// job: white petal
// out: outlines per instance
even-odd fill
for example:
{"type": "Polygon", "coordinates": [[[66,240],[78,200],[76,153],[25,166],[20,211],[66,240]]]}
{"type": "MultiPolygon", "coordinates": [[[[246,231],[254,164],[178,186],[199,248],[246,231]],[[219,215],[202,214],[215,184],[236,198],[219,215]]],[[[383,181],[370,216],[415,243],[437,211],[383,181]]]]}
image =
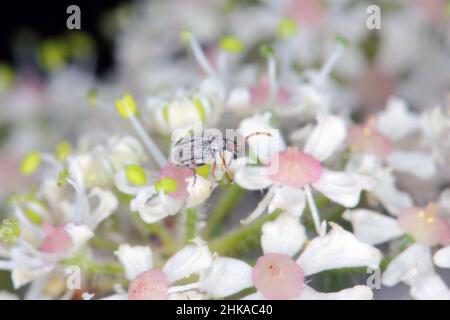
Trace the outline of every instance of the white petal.
{"type": "Polygon", "coordinates": [[[213,260],[211,268],[207,270],[205,274],[202,276],[200,289],[209,293],[213,297],[224,297],[232,295],[242,290],[253,286],[252,277],[252,267],[246,263],[236,259],[223,257],[219,257],[213,260]]]}
{"type": "Polygon", "coordinates": [[[82,225],[76,225],[73,223],[67,223],[64,228],[67,232],[71,238],[72,242],[72,246],[71,251],[72,254],[77,251],[82,247],[88,242],[90,238],[94,236],[94,234],[88,226],[82,225]]]}
{"type": "Polygon", "coordinates": [[[317,182],[313,183],[313,187],[335,202],[347,207],[353,207],[358,204],[362,188],[360,183],[358,177],[350,173],[341,171],[332,171],[324,168],[322,174],[317,182]]]}
{"type": "Polygon", "coordinates": [[[373,299],[373,294],[372,290],[368,287],[363,285],[358,285],[351,288],[344,289],[340,291],[336,292],[326,293],[318,292],[310,287],[306,286],[304,288],[300,295],[296,300],[369,300],[373,299]]]}
{"type": "Polygon", "coordinates": [[[262,229],[261,244],[264,254],[273,253],[285,254],[292,257],[298,252],[306,239],[307,238],[305,228],[298,220],[298,219],[286,214],[281,214],[275,221],[267,222],[263,225],[262,229]]]}
{"type": "Polygon", "coordinates": [[[371,266],[371,267],[378,266],[381,260],[382,256],[379,250],[368,244],[363,243],[357,240],[353,234],[345,230],[337,224],[330,223],[332,227],[331,231],[326,235],[322,237],[317,237],[311,241],[297,261],[303,269],[306,275],[310,275],[316,273],[326,270],[332,269],[352,267],[371,266]]]}
{"type": "Polygon", "coordinates": [[[240,166],[237,170],[233,170],[234,174],[234,181],[241,187],[248,190],[261,190],[269,187],[273,183],[267,176],[266,167],[252,166],[240,166]]]}
{"type": "Polygon", "coordinates": [[[362,189],[365,190],[371,190],[375,187],[377,182],[376,175],[381,166],[381,162],[375,155],[371,154],[367,154],[353,154],[347,163],[346,167],[346,171],[354,174],[358,179],[362,189]]]}
{"type": "Polygon", "coordinates": [[[250,100],[251,96],[249,90],[245,89],[247,88],[237,87],[239,88],[235,88],[230,92],[229,97],[227,101],[227,106],[231,108],[236,110],[248,108],[250,105],[250,100]]]}
{"type": "Polygon", "coordinates": [[[174,282],[181,279],[189,276],[192,274],[197,273],[211,266],[212,260],[212,255],[207,245],[200,242],[192,244],[186,246],[169,259],[166,263],[162,271],[167,275],[171,282],[174,282]]]}
{"type": "Polygon", "coordinates": [[[338,147],[342,145],[346,135],[346,129],[345,122],[341,118],[327,114],[325,115],[320,115],[317,119],[318,123],[310,135],[305,145],[304,152],[312,155],[320,161],[327,159],[338,147]]]}
{"type": "Polygon", "coordinates": [[[284,186],[276,189],[275,194],[270,203],[268,209],[270,213],[277,209],[281,209],[294,217],[300,217],[304,210],[306,204],[305,195],[301,189],[284,186]]]}
{"type": "Polygon", "coordinates": [[[396,220],[391,217],[387,216],[371,210],[363,209],[358,209],[354,210],[348,210],[344,213],[343,217],[352,223],[353,232],[358,239],[366,243],[374,245],[388,241],[403,234],[396,220]]]}
{"type": "Polygon", "coordinates": [[[90,228],[94,230],[98,225],[100,223],[111,215],[118,205],[118,200],[112,192],[103,190],[98,188],[94,188],[89,196],[90,198],[94,197],[98,197],[98,206],[93,211],[90,216],[86,223],[90,228]]]}
{"type": "Polygon", "coordinates": [[[417,300],[450,300],[450,290],[440,276],[434,273],[429,275],[421,276],[414,278],[411,282],[411,289],[410,293],[413,298],[417,300]]]}
{"type": "Polygon", "coordinates": [[[118,293],[108,296],[105,297],[99,300],[128,300],[128,293],[118,293]]]}
{"type": "Polygon", "coordinates": [[[142,188],[143,187],[134,186],[129,183],[124,170],[120,170],[122,171],[117,172],[114,177],[115,184],[119,191],[126,194],[136,195],[142,188]]]}
{"type": "Polygon", "coordinates": [[[390,169],[377,170],[377,179],[378,181],[375,187],[372,191],[372,193],[383,205],[389,213],[393,215],[397,215],[402,208],[409,207],[413,206],[413,201],[411,196],[407,193],[399,190],[396,186],[395,182],[395,178],[390,169]]]}
{"type": "Polygon", "coordinates": [[[199,292],[194,290],[189,290],[191,291],[178,292],[169,294],[169,300],[203,300],[207,299],[207,298],[206,294],[202,293],[199,292]]]}
{"type": "Polygon", "coordinates": [[[271,136],[263,135],[255,135],[247,140],[250,156],[256,156],[262,163],[266,163],[271,157],[275,153],[285,149],[286,145],[279,130],[274,128],[271,124],[272,113],[268,112],[264,112],[242,120],[239,127],[238,132],[239,136],[244,137],[244,138],[255,132],[263,132],[270,133],[271,136]]]}
{"type": "Polygon", "coordinates": [[[433,268],[430,248],[416,243],[412,245],[391,261],[382,275],[382,284],[388,286],[393,286],[402,281],[408,283],[416,277],[424,274],[428,274],[433,271],[433,268]]]}
{"type": "Polygon", "coordinates": [[[132,280],[136,278],[136,276],[143,272],[151,269],[153,265],[153,260],[152,253],[150,247],[146,246],[131,246],[128,244],[123,244],[119,246],[118,250],[114,252],[125,269],[125,274],[127,279],[132,280]]]}
{"type": "Polygon", "coordinates": [[[386,110],[378,114],[378,129],[384,134],[393,140],[397,140],[402,138],[406,136],[419,128],[420,123],[419,118],[416,114],[408,111],[408,107],[405,101],[397,97],[390,97],[387,103],[386,110]]]}
{"type": "Polygon", "coordinates": [[[429,154],[418,152],[405,152],[395,151],[388,156],[387,160],[389,164],[393,169],[411,174],[419,178],[424,179],[429,179],[433,177],[436,173],[436,167],[433,159],[429,154]]]}
{"type": "Polygon", "coordinates": [[[2,291],[4,290],[0,291],[0,301],[3,300],[19,300],[19,297],[16,295],[7,291],[2,291]]]}
{"type": "Polygon", "coordinates": [[[198,175],[195,178],[191,177],[187,179],[188,183],[187,190],[189,194],[186,204],[188,208],[198,205],[202,203],[207,200],[214,189],[210,186],[215,182],[205,179],[198,175]],[[195,180],[195,185],[194,183],[195,180]]]}
{"type": "Polygon", "coordinates": [[[25,250],[21,247],[16,247],[11,250],[11,255],[13,263],[13,267],[11,276],[14,288],[17,289],[26,284],[44,275],[49,272],[53,269],[54,265],[46,262],[31,255],[25,250]]]}
{"type": "Polygon", "coordinates": [[[161,191],[160,195],[155,193],[154,187],[148,187],[141,190],[138,194],[135,199],[130,202],[130,209],[133,211],[138,211],[143,221],[147,223],[154,223],[163,219],[168,216],[176,214],[181,208],[183,204],[182,200],[170,198],[161,191]]]}
{"type": "Polygon", "coordinates": [[[450,268],[450,246],[447,246],[440,249],[435,253],[433,258],[434,262],[438,267],[445,268],[450,268]]]}

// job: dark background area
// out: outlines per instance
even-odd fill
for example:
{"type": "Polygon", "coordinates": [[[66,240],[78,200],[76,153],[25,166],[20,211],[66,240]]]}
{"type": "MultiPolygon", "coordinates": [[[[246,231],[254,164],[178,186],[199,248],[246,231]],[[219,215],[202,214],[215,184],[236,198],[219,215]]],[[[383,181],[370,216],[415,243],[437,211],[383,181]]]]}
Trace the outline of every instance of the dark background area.
{"type": "Polygon", "coordinates": [[[44,39],[48,37],[59,36],[65,32],[69,31],[66,26],[66,21],[69,16],[66,12],[68,6],[74,4],[79,6],[81,10],[81,31],[89,34],[95,41],[97,45],[98,62],[97,65],[97,73],[101,74],[109,68],[113,62],[113,45],[110,40],[104,37],[101,32],[99,22],[101,16],[110,11],[120,4],[133,2],[130,0],[111,0],[107,1],[93,0],[57,0],[21,1],[14,0],[0,3],[0,60],[12,64],[16,63],[13,51],[13,42],[18,33],[25,30],[32,30],[40,39],[44,39]]]}

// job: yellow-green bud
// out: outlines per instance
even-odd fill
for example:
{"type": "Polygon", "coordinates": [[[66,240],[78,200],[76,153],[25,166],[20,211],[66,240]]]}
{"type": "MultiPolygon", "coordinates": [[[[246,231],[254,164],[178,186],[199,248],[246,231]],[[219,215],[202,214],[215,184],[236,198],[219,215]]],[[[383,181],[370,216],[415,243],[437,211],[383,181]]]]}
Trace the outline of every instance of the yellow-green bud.
{"type": "Polygon", "coordinates": [[[221,49],[233,53],[237,53],[242,52],[245,48],[245,46],[243,42],[237,38],[232,36],[224,36],[220,41],[220,45],[221,49]]]}
{"type": "Polygon", "coordinates": [[[20,236],[21,232],[20,228],[15,220],[11,219],[5,219],[0,226],[0,240],[1,240],[9,244],[10,243],[14,243],[19,236],[20,236]]]}
{"type": "Polygon", "coordinates": [[[32,151],[27,154],[22,161],[20,170],[22,174],[26,175],[30,175],[34,173],[38,168],[40,166],[41,160],[41,154],[37,151],[32,151]]]}
{"type": "Polygon", "coordinates": [[[66,160],[70,153],[72,149],[71,144],[67,141],[62,141],[56,146],[55,151],[55,155],[58,160],[62,161],[66,160]]]}
{"type": "Polygon", "coordinates": [[[277,29],[277,33],[280,38],[286,38],[294,36],[297,33],[298,29],[295,19],[291,18],[283,18],[278,25],[277,29]]]}
{"type": "Polygon", "coordinates": [[[178,187],[177,185],[177,181],[171,178],[163,178],[156,182],[155,186],[155,190],[158,192],[162,190],[163,191],[166,193],[169,193],[177,191],[178,187]]]}
{"type": "Polygon", "coordinates": [[[207,164],[205,164],[195,169],[196,173],[197,174],[205,178],[209,177],[211,170],[211,165],[207,164]]]}
{"type": "Polygon", "coordinates": [[[129,94],[125,94],[122,99],[120,99],[116,100],[116,108],[120,116],[124,118],[129,118],[136,115],[138,110],[137,105],[133,97],[129,94]]]}
{"type": "Polygon", "coordinates": [[[129,182],[137,186],[142,186],[146,184],[147,183],[147,179],[145,171],[143,168],[137,165],[133,164],[130,164],[125,167],[125,174],[129,182]]]}

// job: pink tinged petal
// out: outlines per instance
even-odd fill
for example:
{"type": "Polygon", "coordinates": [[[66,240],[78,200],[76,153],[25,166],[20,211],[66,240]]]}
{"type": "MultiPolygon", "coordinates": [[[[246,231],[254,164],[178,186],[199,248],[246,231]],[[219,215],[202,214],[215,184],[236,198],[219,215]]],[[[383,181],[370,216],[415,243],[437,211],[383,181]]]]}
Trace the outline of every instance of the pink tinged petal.
{"type": "Polygon", "coordinates": [[[269,176],[271,180],[282,185],[297,188],[301,188],[308,184],[313,183],[319,180],[322,174],[322,168],[320,162],[312,156],[299,151],[298,149],[290,147],[286,150],[274,154],[270,162],[268,170],[270,172],[269,176]]]}
{"type": "Polygon", "coordinates": [[[403,209],[398,216],[398,222],[403,232],[411,235],[418,242],[425,245],[432,246],[436,245],[440,243],[445,245],[445,244],[449,243],[450,235],[450,223],[438,214],[437,207],[434,203],[430,203],[426,208],[419,208],[415,207],[403,209]]]}
{"type": "Polygon", "coordinates": [[[395,151],[388,156],[387,161],[391,167],[395,170],[405,172],[413,175],[419,178],[424,179],[429,179],[433,177],[436,173],[436,166],[432,157],[428,154],[421,152],[405,152],[395,151]]]}
{"type": "Polygon", "coordinates": [[[440,276],[435,273],[431,274],[414,278],[411,283],[411,289],[410,293],[413,298],[417,300],[450,300],[450,291],[446,284],[440,276]]]}
{"type": "Polygon", "coordinates": [[[382,284],[386,286],[393,286],[402,281],[408,283],[416,277],[423,275],[430,274],[434,269],[432,261],[430,248],[421,244],[415,243],[409,247],[391,261],[382,275],[382,284]]]}
{"type": "Polygon", "coordinates": [[[39,249],[44,252],[49,253],[63,253],[67,251],[71,248],[72,244],[72,238],[63,225],[55,227],[49,225],[44,226],[44,231],[45,235],[42,241],[39,249]]]}
{"type": "Polygon", "coordinates": [[[323,161],[329,157],[337,148],[343,144],[346,136],[346,129],[345,122],[341,118],[330,115],[322,115],[317,118],[318,123],[309,136],[304,148],[304,152],[311,155],[320,161],[323,161]]]}
{"type": "Polygon", "coordinates": [[[260,292],[257,291],[257,292],[247,295],[240,299],[242,300],[267,300],[264,295],[260,292]]]}
{"type": "Polygon", "coordinates": [[[236,259],[221,257],[217,257],[213,262],[211,267],[202,275],[200,289],[206,292],[212,296],[217,298],[226,297],[242,291],[242,290],[253,286],[252,279],[252,267],[246,263],[236,259]]]}
{"type": "Polygon", "coordinates": [[[141,273],[130,283],[128,293],[128,300],[168,300],[168,291],[170,283],[168,278],[165,273],[159,270],[152,269],[141,273]]]}
{"type": "Polygon", "coordinates": [[[351,288],[344,289],[340,291],[336,292],[326,293],[318,292],[310,287],[306,286],[300,295],[297,299],[300,300],[373,300],[373,294],[372,290],[368,287],[363,285],[358,285],[351,288]]]}
{"type": "Polygon", "coordinates": [[[344,214],[344,218],[351,222],[354,235],[355,233],[356,238],[366,243],[374,245],[382,243],[393,239],[402,235],[403,233],[398,224],[396,219],[371,210],[363,209],[358,209],[354,210],[347,210],[344,214]]]}
{"type": "Polygon", "coordinates": [[[189,194],[187,189],[188,185],[187,179],[193,176],[193,172],[190,168],[178,167],[171,163],[165,165],[159,173],[159,179],[168,178],[172,179],[176,181],[177,190],[168,194],[172,198],[186,198],[189,194]]]}
{"type": "MultiPolygon", "coordinates": [[[[266,75],[261,77],[259,84],[256,85],[250,88],[251,103],[255,105],[260,105],[266,103],[269,97],[270,90],[269,83],[268,79],[266,75]]],[[[291,93],[287,89],[283,88],[279,88],[277,94],[277,102],[283,104],[288,103],[291,99],[291,93]]]]}
{"type": "Polygon", "coordinates": [[[264,224],[262,228],[261,245],[265,254],[271,253],[275,253],[287,255],[291,257],[297,253],[307,238],[305,229],[298,219],[286,214],[283,214],[275,220],[264,224]]]}
{"type": "Polygon", "coordinates": [[[323,169],[322,174],[319,180],[312,184],[315,189],[320,192],[333,201],[347,207],[353,207],[357,205],[360,198],[360,194],[362,190],[362,186],[358,177],[358,176],[348,172],[340,172],[323,169]]]}
{"type": "Polygon", "coordinates": [[[434,255],[433,260],[435,264],[439,267],[444,268],[450,268],[450,246],[446,246],[446,247],[439,249],[434,255]]]}
{"type": "Polygon", "coordinates": [[[253,271],[253,284],[267,299],[280,300],[284,300],[293,299],[299,295],[303,289],[304,275],[302,268],[296,263],[289,256],[280,254],[266,254],[258,259],[253,271]]]}
{"type": "Polygon", "coordinates": [[[324,22],[327,18],[323,7],[320,2],[312,0],[296,0],[289,2],[286,12],[287,16],[293,15],[299,24],[306,26],[312,27],[316,27],[324,22]]]}
{"type": "Polygon", "coordinates": [[[377,155],[381,157],[385,157],[389,155],[392,151],[393,147],[391,142],[388,137],[381,133],[376,126],[376,124],[373,119],[369,119],[364,125],[355,125],[351,126],[349,130],[347,135],[346,142],[352,151],[356,152],[371,153],[377,155]]]}
{"type": "Polygon", "coordinates": [[[381,260],[382,256],[380,251],[372,246],[364,243],[357,240],[353,234],[345,230],[335,223],[330,223],[333,229],[325,236],[321,237],[317,237],[310,242],[297,261],[304,271],[306,276],[326,270],[351,267],[372,266],[370,267],[378,266],[381,260]]]}

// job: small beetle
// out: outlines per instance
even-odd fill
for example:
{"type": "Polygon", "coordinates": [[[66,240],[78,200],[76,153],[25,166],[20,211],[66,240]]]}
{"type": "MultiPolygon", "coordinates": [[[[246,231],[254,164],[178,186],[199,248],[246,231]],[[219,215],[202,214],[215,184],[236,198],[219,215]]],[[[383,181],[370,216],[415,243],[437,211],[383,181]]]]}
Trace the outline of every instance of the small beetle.
{"type": "MultiPolygon", "coordinates": [[[[171,152],[171,160],[179,167],[185,167],[193,169],[193,170],[206,164],[212,165],[211,172],[215,180],[214,173],[217,166],[218,162],[223,166],[227,175],[232,183],[233,179],[228,167],[231,161],[236,159],[240,156],[239,151],[240,144],[236,135],[232,137],[224,137],[221,135],[217,135],[206,132],[202,132],[198,137],[190,135],[182,137],[174,143],[171,152]],[[231,153],[232,158],[227,161],[226,152],[231,153]]],[[[262,135],[272,137],[272,134],[268,132],[258,131],[245,137],[244,142],[245,143],[252,137],[262,135]]]]}

